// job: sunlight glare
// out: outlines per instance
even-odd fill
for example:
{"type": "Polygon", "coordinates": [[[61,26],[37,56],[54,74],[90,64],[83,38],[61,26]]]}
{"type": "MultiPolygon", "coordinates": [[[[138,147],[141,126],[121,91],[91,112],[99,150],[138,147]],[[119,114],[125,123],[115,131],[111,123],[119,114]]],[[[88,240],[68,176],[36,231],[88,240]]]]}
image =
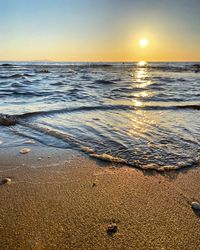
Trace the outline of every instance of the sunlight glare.
{"type": "Polygon", "coordinates": [[[137,107],[142,107],[143,105],[144,104],[140,101],[136,100],[134,100],[134,106],[137,107]]]}
{"type": "Polygon", "coordinates": [[[140,47],[144,48],[148,46],[149,44],[149,40],[146,38],[144,38],[140,40],[139,43],[140,47]]]}
{"type": "Polygon", "coordinates": [[[141,66],[142,67],[146,65],[148,63],[144,61],[140,61],[139,63],[138,61],[138,66],[141,66]]]}

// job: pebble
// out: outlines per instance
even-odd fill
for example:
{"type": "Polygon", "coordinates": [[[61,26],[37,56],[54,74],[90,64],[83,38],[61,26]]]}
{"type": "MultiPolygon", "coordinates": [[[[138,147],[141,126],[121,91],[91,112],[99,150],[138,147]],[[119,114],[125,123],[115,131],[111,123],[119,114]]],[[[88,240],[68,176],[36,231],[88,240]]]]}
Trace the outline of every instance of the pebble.
{"type": "Polygon", "coordinates": [[[7,115],[0,115],[0,124],[4,126],[12,126],[16,124],[17,122],[17,121],[14,117],[7,115]]]}
{"type": "Polygon", "coordinates": [[[199,210],[200,212],[200,203],[194,202],[193,201],[191,205],[194,210],[199,210]]]}
{"type": "Polygon", "coordinates": [[[113,223],[109,225],[108,224],[107,230],[107,234],[111,235],[117,232],[118,230],[117,224],[113,223]]]}
{"type": "Polygon", "coordinates": [[[9,178],[3,178],[0,182],[1,185],[6,184],[10,184],[11,183],[11,179],[9,178]]]}
{"type": "Polygon", "coordinates": [[[22,154],[26,154],[30,152],[32,150],[28,148],[24,148],[20,150],[21,155],[22,154]]]}

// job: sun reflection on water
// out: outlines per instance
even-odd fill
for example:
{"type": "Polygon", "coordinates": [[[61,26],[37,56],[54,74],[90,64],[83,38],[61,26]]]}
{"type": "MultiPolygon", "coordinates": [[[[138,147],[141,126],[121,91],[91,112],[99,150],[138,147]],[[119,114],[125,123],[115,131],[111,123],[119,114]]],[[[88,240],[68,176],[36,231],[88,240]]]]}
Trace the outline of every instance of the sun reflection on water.
{"type": "Polygon", "coordinates": [[[147,62],[143,61],[141,61],[136,64],[141,67],[148,65],[147,64],[147,62]]]}
{"type": "Polygon", "coordinates": [[[139,99],[139,97],[146,98],[144,97],[149,97],[149,93],[146,91],[142,91],[140,92],[134,93],[134,97],[138,97],[139,99]]]}
{"type": "Polygon", "coordinates": [[[144,68],[139,68],[135,73],[135,78],[137,82],[141,82],[145,80],[145,79],[148,75],[147,74],[147,70],[144,68]]]}
{"type": "MultiPolygon", "coordinates": [[[[135,72],[134,79],[133,79],[136,83],[136,87],[141,88],[145,88],[150,85],[152,84],[152,82],[150,78],[149,71],[147,67],[142,67],[140,68],[141,67],[137,68],[135,72]]],[[[139,66],[148,64],[145,62],[139,62],[138,64],[139,66]]]]}
{"type": "Polygon", "coordinates": [[[142,107],[146,106],[146,104],[148,103],[144,102],[144,99],[152,96],[153,95],[151,91],[152,90],[148,90],[148,86],[152,84],[151,76],[149,72],[149,68],[145,66],[147,66],[147,62],[142,61],[137,63],[137,67],[134,69],[132,78],[134,85],[134,89],[135,87],[139,90],[141,89],[141,91],[136,91],[134,90],[133,94],[132,92],[132,96],[137,99],[133,99],[132,101],[132,105],[136,107],[142,107]],[[139,99],[141,98],[142,100],[139,99]]]}
{"type": "Polygon", "coordinates": [[[140,107],[144,106],[142,102],[137,100],[133,100],[133,105],[136,107],[140,107]]]}

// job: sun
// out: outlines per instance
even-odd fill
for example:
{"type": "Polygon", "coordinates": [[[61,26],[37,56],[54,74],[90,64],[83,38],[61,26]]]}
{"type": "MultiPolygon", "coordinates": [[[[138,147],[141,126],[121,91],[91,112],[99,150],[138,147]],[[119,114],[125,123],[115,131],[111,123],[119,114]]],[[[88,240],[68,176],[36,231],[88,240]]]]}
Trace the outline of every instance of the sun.
{"type": "Polygon", "coordinates": [[[146,38],[142,38],[139,42],[140,47],[144,48],[148,46],[149,44],[149,40],[146,38]]]}

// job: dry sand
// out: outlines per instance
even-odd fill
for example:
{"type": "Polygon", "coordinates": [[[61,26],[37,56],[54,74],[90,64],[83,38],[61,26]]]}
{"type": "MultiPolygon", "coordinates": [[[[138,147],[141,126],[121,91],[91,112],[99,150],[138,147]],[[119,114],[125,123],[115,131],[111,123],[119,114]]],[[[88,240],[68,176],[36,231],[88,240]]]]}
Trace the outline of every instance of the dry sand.
{"type": "Polygon", "coordinates": [[[200,217],[191,208],[191,201],[200,201],[200,166],[183,172],[173,172],[163,175],[153,172],[144,172],[126,167],[120,167],[116,165],[104,164],[90,159],[73,151],[60,150],[34,145],[29,145],[32,151],[25,155],[19,153],[22,147],[8,150],[0,150],[0,177],[8,177],[12,179],[12,183],[0,185],[0,249],[121,249],[181,249],[189,250],[200,249],[200,217]],[[117,233],[107,235],[107,229],[110,223],[115,223],[117,227],[117,233]]]}

